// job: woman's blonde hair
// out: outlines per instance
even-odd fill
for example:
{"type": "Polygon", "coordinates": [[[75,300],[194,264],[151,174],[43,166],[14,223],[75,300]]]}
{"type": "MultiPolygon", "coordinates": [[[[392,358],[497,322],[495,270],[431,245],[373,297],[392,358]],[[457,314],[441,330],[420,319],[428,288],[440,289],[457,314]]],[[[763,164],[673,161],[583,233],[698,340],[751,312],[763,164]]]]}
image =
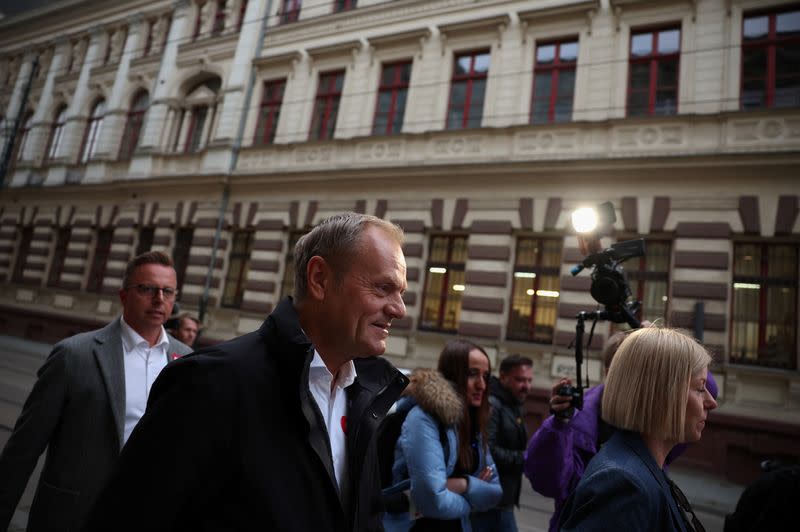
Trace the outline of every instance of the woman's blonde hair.
{"type": "Polygon", "coordinates": [[[611,363],[606,380],[602,401],[602,419],[618,428],[647,434],[672,441],[683,441],[687,396],[692,376],[707,367],[712,359],[705,348],[694,339],[679,331],[667,328],[649,327],[637,330],[627,336],[618,349],[611,363]]]}

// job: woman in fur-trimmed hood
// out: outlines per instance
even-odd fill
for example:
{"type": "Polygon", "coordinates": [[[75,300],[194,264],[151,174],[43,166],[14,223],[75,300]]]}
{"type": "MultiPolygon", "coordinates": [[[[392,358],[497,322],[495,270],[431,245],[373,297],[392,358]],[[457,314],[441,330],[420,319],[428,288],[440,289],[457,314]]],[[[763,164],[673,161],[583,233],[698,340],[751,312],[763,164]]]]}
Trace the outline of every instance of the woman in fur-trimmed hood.
{"type": "Polygon", "coordinates": [[[416,370],[412,374],[406,397],[398,403],[398,409],[410,409],[397,442],[392,480],[396,483],[410,479],[411,511],[398,514],[385,514],[384,523],[387,532],[415,530],[452,530],[473,531],[469,516],[472,512],[485,511],[495,506],[503,494],[487,444],[488,394],[487,384],[490,371],[489,360],[484,350],[471,342],[459,339],[448,342],[439,358],[438,370],[416,370]]]}

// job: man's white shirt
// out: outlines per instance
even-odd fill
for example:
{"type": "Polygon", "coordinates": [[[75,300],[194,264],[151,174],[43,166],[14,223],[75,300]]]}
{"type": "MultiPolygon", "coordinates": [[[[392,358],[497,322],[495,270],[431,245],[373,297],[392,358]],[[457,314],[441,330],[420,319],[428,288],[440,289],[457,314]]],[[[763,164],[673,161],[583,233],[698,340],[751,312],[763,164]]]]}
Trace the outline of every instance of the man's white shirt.
{"type": "Polygon", "coordinates": [[[167,353],[169,342],[166,331],[161,326],[161,332],[158,342],[153,346],[125,322],[123,318],[120,318],[122,343],[124,356],[125,388],[125,423],[123,445],[126,441],[145,411],[150,389],[161,371],[168,364],[167,353]]]}
{"type": "Polygon", "coordinates": [[[338,372],[336,381],[332,387],[333,376],[326,366],[319,353],[315,350],[314,357],[310,365],[309,374],[309,389],[323,417],[329,438],[335,475],[342,496],[347,485],[346,423],[347,403],[345,388],[354,383],[356,376],[356,371],[352,360],[341,366],[338,372]]]}

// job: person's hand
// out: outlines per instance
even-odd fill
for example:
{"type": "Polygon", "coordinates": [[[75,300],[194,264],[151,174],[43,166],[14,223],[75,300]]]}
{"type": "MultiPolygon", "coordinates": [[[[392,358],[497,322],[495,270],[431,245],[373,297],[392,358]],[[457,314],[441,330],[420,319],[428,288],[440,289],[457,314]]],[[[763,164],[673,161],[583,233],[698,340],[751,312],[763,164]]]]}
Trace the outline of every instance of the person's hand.
{"type": "Polygon", "coordinates": [[[555,384],[553,386],[551,390],[551,397],[549,401],[550,409],[552,413],[561,412],[571,407],[571,403],[572,397],[570,396],[558,395],[558,389],[563,386],[572,384],[570,379],[566,378],[562,378],[555,384]]]}
{"type": "Polygon", "coordinates": [[[448,490],[458,494],[462,494],[466,492],[468,488],[468,482],[466,478],[460,477],[453,477],[447,479],[446,483],[446,487],[448,490]]]}
{"type": "Polygon", "coordinates": [[[492,478],[494,473],[492,467],[490,466],[486,466],[481,472],[478,476],[479,479],[483,481],[488,481],[492,478]]]}

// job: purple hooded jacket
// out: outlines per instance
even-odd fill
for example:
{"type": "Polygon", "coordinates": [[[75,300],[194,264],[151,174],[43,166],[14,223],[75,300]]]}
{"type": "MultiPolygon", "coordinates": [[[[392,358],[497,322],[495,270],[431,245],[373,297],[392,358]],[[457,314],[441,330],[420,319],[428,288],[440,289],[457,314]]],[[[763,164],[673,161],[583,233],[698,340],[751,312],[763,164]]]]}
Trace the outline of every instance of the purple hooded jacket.
{"type": "MultiPolygon", "coordinates": [[[[565,502],[577,485],[590,461],[598,451],[600,411],[604,385],[601,384],[586,391],[584,398],[584,408],[575,412],[568,424],[551,416],[545,420],[529,442],[524,461],[524,474],[530,481],[533,489],[544,496],[555,499],[554,512],[549,525],[549,532],[557,532],[560,516],[565,502]]],[[[679,444],[672,449],[666,458],[665,464],[669,464],[685,451],[687,444],[679,444]]],[[[718,387],[709,371],[706,387],[716,400],[718,393],[718,387]]]]}

